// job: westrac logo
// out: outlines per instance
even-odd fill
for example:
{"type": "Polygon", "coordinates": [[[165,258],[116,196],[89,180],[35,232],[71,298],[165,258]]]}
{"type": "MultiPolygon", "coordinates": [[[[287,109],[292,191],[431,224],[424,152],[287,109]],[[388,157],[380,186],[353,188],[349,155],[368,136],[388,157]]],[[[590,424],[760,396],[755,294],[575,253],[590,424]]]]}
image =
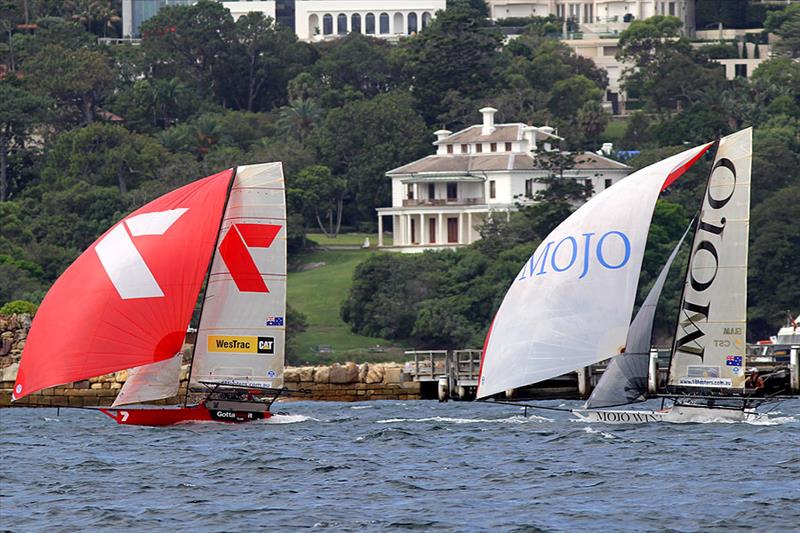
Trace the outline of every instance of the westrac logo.
{"type": "Polygon", "coordinates": [[[243,223],[231,225],[221,243],[219,247],[220,256],[228,269],[237,287],[240,292],[249,292],[268,293],[269,289],[263,279],[250,253],[248,248],[269,248],[280,230],[281,225],[265,224],[247,224],[243,223]]]}
{"type": "Polygon", "coordinates": [[[129,217],[109,231],[95,246],[95,251],[107,275],[122,299],[150,298],[163,297],[163,292],[133,241],[135,237],[150,235],[163,235],[189,208],[179,208],[170,210],[140,214],[129,217]]]}

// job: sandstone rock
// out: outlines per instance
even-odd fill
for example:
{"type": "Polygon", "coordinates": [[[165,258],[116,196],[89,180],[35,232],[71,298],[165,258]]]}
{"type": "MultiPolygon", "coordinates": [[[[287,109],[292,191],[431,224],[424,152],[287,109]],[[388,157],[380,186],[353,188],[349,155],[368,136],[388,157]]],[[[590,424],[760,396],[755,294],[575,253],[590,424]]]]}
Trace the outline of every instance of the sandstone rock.
{"type": "Polygon", "coordinates": [[[359,364],[358,382],[363,383],[365,383],[366,377],[368,373],[369,369],[369,365],[368,363],[364,363],[360,365],[359,364]]]}
{"type": "Polygon", "coordinates": [[[188,377],[190,365],[186,364],[185,364],[181,366],[180,377],[180,381],[184,381],[188,380],[188,377]]]}
{"type": "Polygon", "coordinates": [[[314,381],[315,367],[309,366],[299,367],[299,381],[304,382],[310,382],[314,381]]]}
{"type": "Polygon", "coordinates": [[[90,387],[95,390],[104,388],[101,386],[104,384],[97,382],[95,383],[91,383],[90,387]]]}
{"type": "Polygon", "coordinates": [[[122,383],[118,382],[113,382],[110,384],[110,388],[113,390],[117,390],[122,388],[122,383]]]}
{"type": "Polygon", "coordinates": [[[330,367],[323,366],[319,367],[316,367],[314,371],[314,383],[329,383],[330,373],[330,367]]]}
{"type": "Polygon", "coordinates": [[[73,383],[73,389],[89,389],[91,384],[90,384],[89,380],[85,380],[81,381],[78,381],[73,383]]]}
{"type": "Polygon", "coordinates": [[[398,364],[390,363],[385,364],[385,369],[383,383],[399,383],[403,381],[403,368],[398,364]]]}
{"type": "Polygon", "coordinates": [[[284,382],[293,382],[295,383],[300,381],[300,369],[295,367],[286,367],[284,371],[284,382]]]}
{"type": "Polygon", "coordinates": [[[365,383],[370,384],[382,383],[385,373],[385,364],[378,364],[376,365],[370,365],[365,379],[365,383]]]}
{"type": "Polygon", "coordinates": [[[19,363],[14,363],[9,366],[0,370],[0,381],[7,382],[12,382],[16,380],[16,376],[19,368],[19,363]]]}
{"type": "Polygon", "coordinates": [[[116,382],[121,384],[126,382],[128,378],[128,370],[123,370],[115,373],[115,380],[116,382]]]}
{"type": "Polygon", "coordinates": [[[359,370],[356,364],[352,362],[349,362],[344,365],[335,364],[330,367],[329,381],[330,383],[339,384],[353,383],[358,380],[359,370]]]}

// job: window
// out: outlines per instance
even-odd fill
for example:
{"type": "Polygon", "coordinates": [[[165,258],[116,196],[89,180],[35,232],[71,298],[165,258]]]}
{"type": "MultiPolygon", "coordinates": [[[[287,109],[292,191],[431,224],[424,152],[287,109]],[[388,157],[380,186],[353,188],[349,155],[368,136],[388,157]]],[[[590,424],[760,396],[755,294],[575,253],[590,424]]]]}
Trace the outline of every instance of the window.
{"type": "Polygon", "coordinates": [[[562,4],[557,4],[556,7],[556,14],[557,18],[562,19],[564,18],[565,12],[565,6],[562,4]]]}
{"type": "Polygon", "coordinates": [[[745,64],[735,64],[734,67],[734,73],[735,77],[742,77],[746,78],[747,76],[747,65],[745,64]]]}
{"type": "Polygon", "coordinates": [[[668,7],[668,12],[670,16],[675,16],[675,2],[669,2],[668,7]]]}
{"type": "Polygon", "coordinates": [[[428,198],[432,200],[435,199],[435,184],[431,183],[429,184],[428,185],[428,198]]]}
{"type": "Polygon", "coordinates": [[[342,35],[347,34],[347,16],[344,14],[339,14],[337,18],[337,34],[342,35]]]}
{"type": "Polygon", "coordinates": [[[482,153],[482,144],[480,143],[476,143],[475,148],[475,152],[478,153],[482,153]]]}
{"type": "Polygon", "coordinates": [[[394,26],[393,30],[394,34],[403,34],[403,29],[405,17],[404,18],[403,14],[398,12],[393,15],[393,26],[394,26]]]}
{"type": "Polygon", "coordinates": [[[447,200],[455,200],[457,197],[457,183],[447,183],[447,200]]]}
{"type": "Polygon", "coordinates": [[[416,13],[411,12],[408,16],[407,21],[408,19],[408,26],[407,33],[410,35],[417,32],[417,23],[418,21],[416,13]]]}
{"type": "Polygon", "coordinates": [[[592,181],[590,178],[586,178],[585,180],[584,178],[584,184],[586,188],[592,187],[592,181]]]}
{"type": "Polygon", "coordinates": [[[497,150],[497,143],[490,143],[490,152],[496,152],[497,150]]]}
{"type": "Polygon", "coordinates": [[[365,26],[366,34],[371,34],[369,35],[375,34],[375,17],[373,13],[368,13],[365,18],[365,26]]]}
{"type": "Polygon", "coordinates": [[[412,198],[413,200],[414,196],[413,184],[407,184],[407,199],[411,200],[412,198]]]}
{"type": "Polygon", "coordinates": [[[351,32],[357,33],[361,33],[361,19],[360,14],[355,13],[351,17],[351,32]]]}
{"type": "Polygon", "coordinates": [[[512,151],[512,143],[510,142],[505,142],[505,151],[508,152],[512,151]]]}
{"type": "Polygon", "coordinates": [[[453,146],[452,144],[448,144],[447,147],[447,153],[449,154],[453,154],[453,146]]]}
{"type": "Polygon", "coordinates": [[[604,181],[604,188],[608,188],[611,187],[612,183],[612,179],[606,178],[604,181]]]}
{"type": "Polygon", "coordinates": [[[533,179],[526,179],[525,182],[525,196],[530,197],[534,196],[533,195],[533,179]]]}
{"type": "Polygon", "coordinates": [[[333,20],[332,15],[326,13],[323,17],[323,35],[331,35],[333,32],[333,20]]]}
{"type": "Polygon", "coordinates": [[[496,197],[496,183],[494,180],[490,180],[489,183],[489,195],[491,199],[495,199],[496,197]]]}
{"type": "Polygon", "coordinates": [[[464,154],[468,153],[468,145],[466,144],[461,144],[461,153],[464,154]]]}
{"type": "Polygon", "coordinates": [[[428,12],[424,12],[422,16],[421,22],[421,26],[423,30],[425,28],[430,24],[431,18],[431,14],[428,12]]]}
{"type": "Polygon", "coordinates": [[[380,34],[388,34],[390,30],[389,20],[389,15],[386,13],[381,13],[379,19],[380,30],[380,34]]]}

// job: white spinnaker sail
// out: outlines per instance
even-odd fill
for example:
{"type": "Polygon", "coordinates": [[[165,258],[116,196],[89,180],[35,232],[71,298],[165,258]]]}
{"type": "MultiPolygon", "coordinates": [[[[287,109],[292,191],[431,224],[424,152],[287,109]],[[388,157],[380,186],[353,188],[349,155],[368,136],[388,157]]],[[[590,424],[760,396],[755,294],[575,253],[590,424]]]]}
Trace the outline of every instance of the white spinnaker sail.
{"type": "Polygon", "coordinates": [[[550,233],[523,267],[508,291],[487,335],[477,396],[481,398],[548,379],[607,358],[610,354],[619,353],[626,341],[649,227],[656,200],[662,188],[683,172],[709,148],[709,144],[688,150],[636,172],[588,201],[550,233]]]}
{"type": "Polygon", "coordinates": [[[217,381],[234,380],[238,383],[246,382],[278,388],[283,386],[285,334],[286,262],[286,215],[283,171],[280,162],[259,165],[243,166],[237,169],[221,228],[218,244],[213,260],[198,331],[191,375],[191,385],[197,386],[198,381],[217,381]]]}
{"type": "Polygon", "coordinates": [[[700,218],[692,247],[675,339],[675,346],[670,369],[670,385],[719,388],[743,388],[745,379],[746,341],[746,294],[751,165],[752,159],[752,129],[746,129],[721,139],[703,202],[700,218]]]}
{"type": "Polygon", "coordinates": [[[182,359],[182,353],[178,353],[171,358],[151,364],[133,368],[128,371],[128,376],[123,386],[114,401],[113,406],[144,402],[173,397],[178,394],[182,359]]]}

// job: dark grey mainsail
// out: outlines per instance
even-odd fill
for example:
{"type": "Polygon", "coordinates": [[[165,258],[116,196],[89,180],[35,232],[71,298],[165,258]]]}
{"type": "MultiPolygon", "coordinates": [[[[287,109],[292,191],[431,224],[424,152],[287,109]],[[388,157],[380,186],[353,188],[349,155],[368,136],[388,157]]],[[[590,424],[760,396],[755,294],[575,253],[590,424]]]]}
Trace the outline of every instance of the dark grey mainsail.
{"type": "Polygon", "coordinates": [[[688,228],[673,250],[633,321],[628,332],[625,352],[612,358],[596,387],[585,404],[584,408],[602,408],[622,405],[642,400],[647,391],[651,340],[654,319],[658,301],[671,266],[689,230],[688,228]]]}

